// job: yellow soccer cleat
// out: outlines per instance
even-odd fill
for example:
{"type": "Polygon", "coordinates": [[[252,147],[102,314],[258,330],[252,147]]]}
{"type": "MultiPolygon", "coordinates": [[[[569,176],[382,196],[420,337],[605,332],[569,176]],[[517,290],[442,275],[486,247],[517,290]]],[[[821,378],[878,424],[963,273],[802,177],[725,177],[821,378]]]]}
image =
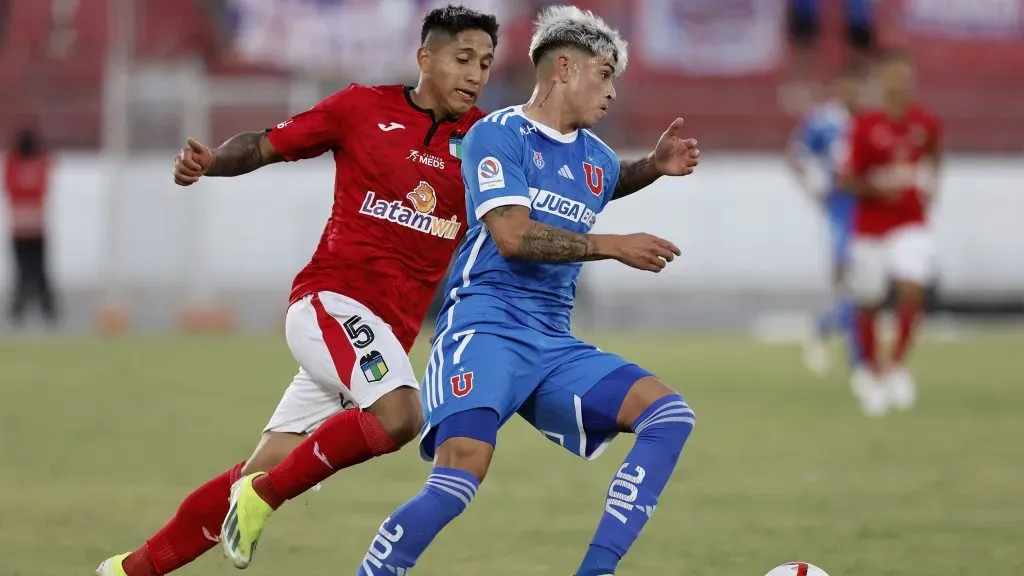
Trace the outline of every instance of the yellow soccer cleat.
{"type": "Polygon", "coordinates": [[[130,553],[125,553],[120,555],[109,558],[103,561],[98,567],[95,572],[95,576],[126,576],[126,573],[122,566],[123,561],[130,553]]]}
{"type": "Polygon", "coordinates": [[[256,492],[252,485],[253,480],[265,472],[258,472],[239,479],[232,487],[229,502],[229,511],[222,526],[221,542],[224,555],[229,558],[234,566],[239,569],[244,569],[250,564],[262,531],[273,510],[256,492]]]}

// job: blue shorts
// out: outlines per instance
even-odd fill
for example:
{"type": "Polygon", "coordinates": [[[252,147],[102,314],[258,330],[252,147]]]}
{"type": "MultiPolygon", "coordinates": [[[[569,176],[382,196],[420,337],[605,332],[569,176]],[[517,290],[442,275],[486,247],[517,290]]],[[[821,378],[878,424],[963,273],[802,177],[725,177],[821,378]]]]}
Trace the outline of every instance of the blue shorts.
{"type": "Polygon", "coordinates": [[[602,351],[568,333],[551,331],[533,322],[517,319],[508,311],[495,310],[487,315],[459,318],[457,313],[450,324],[442,321],[421,386],[421,397],[425,421],[420,444],[421,456],[428,461],[433,459],[438,425],[448,417],[468,410],[491,409],[497,414],[499,427],[517,413],[549,439],[575,454],[588,459],[596,458],[616,434],[615,417],[633,383],[650,373],[616,355],[602,351]]]}

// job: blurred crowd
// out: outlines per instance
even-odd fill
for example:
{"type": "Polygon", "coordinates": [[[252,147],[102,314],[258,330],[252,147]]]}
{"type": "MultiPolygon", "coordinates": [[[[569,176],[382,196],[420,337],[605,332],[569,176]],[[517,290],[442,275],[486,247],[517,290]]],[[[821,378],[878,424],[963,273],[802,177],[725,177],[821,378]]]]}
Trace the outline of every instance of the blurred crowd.
{"type": "MultiPolygon", "coordinates": [[[[1024,90],[1024,36],[1021,32],[1022,0],[988,0],[968,3],[971,9],[949,9],[950,2],[918,0],[580,0],[575,4],[596,10],[626,33],[634,54],[615,109],[602,130],[612,145],[632,146],[647,142],[669,118],[683,113],[705,148],[780,150],[796,116],[825,96],[821,88],[844,63],[883,46],[908,48],[919,67],[922,99],[945,119],[953,149],[993,152],[1020,152],[1024,147],[1024,105],[1018,95],[1024,90]]],[[[101,145],[105,83],[112,51],[128,51],[133,73],[132,91],[167,96],[182,84],[168,69],[185,64],[214,78],[264,77],[317,79],[325,92],[349,82],[400,82],[412,79],[420,16],[440,0],[1,0],[0,5],[0,123],[8,140],[21,118],[33,118],[56,146],[93,149],[101,145]]],[[[498,14],[502,24],[498,65],[482,104],[491,107],[528,96],[530,68],[526,53],[533,14],[550,0],[468,0],[469,4],[498,14]]],[[[219,114],[213,122],[217,138],[294,113],[283,100],[276,106],[240,104],[219,114]]],[[[139,122],[149,118],[148,133],[170,130],[181,122],[171,116],[161,124],[152,118],[173,112],[135,104],[132,110],[139,122]]]]}

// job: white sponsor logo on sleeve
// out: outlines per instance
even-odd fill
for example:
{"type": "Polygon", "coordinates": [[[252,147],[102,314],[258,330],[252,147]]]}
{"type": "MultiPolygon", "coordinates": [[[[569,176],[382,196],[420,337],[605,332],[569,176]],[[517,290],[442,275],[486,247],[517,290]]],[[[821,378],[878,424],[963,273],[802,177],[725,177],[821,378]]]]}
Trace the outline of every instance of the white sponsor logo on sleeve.
{"type": "Polygon", "coordinates": [[[479,163],[477,168],[479,188],[481,192],[505,187],[505,182],[502,165],[500,161],[493,157],[485,157],[479,163]]]}

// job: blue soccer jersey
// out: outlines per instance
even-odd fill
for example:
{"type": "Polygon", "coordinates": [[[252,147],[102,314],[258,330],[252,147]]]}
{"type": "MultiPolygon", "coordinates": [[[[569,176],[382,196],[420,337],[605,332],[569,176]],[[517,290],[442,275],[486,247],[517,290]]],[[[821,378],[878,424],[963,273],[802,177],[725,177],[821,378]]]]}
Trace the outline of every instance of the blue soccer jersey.
{"type": "Polygon", "coordinates": [[[852,232],[852,220],[856,201],[854,196],[839,187],[836,180],[839,165],[843,162],[847,152],[848,129],[851,119],[850,113],[843,103],[833,101],[821,105],[812,110],[801,122],[795,134],[795,142],[801,155],[810,159],[827,178],[828,189],[825,204],[831,233],[833,257],[838,261],[845,261],[849,242],[852,232]]]}
{"type": "Polygon", "coordinates": [[[463,173],[470,226],[465,243],[460,248],[438,320],[430,357],[420,390],[426,422],[420,447],[425,459],[434,455],[436,429],[449,415],[486,408],[498,414],[500,425],[517,412],[552,441],[581,456],[593,459],[616,433],[615,416],[622,400],[634,380],[650,374],[624,359],[578,339],[570,331],[570,320],[581,263],[550,264],[503,258],[482,219],[490,211],[503,206],[528,206],[532,220],[579,233],[588,233],[613,192],[621,168],[616,154],[589,130],[579,130],[566,135],[527,119],[519,106],[497,111],[475,124],[463,142],[463,173]]]}
{"type": "Polygon", "coordinates": [[[845,156],[848,129],[851,119],[848,109],[840,102],[828,102],[811,110],[800,123],[795,134],[796,142],[802,154],[809,157],[818,164],[819,168],[830,177],[830,185],[834,191],[836,168],[845,156]]]}
{"type": "MultiPolygon", "coordinates": [[[[567,331],[581,263],[555,264],[508,260],[502,257],[481,219],[489,211],[497,207],[513,205],[530,207],[532,220],[579,233],[588,233],[609,199],[618,177],[619,161],[614,152],[590,131],[581,130],[565,135],[527,120],[518,105],[495,112],[476,123],[464,139],[462,169],[470,225],[465,242],[457,256],[442,317],[449,307],[477,308],[477,301],[458,302],[471,296],[486,295],[550,325],[553,329],[567,331]]],[[[479,305],[494,305],[493,301],[479,299],[479,305]]]]}

